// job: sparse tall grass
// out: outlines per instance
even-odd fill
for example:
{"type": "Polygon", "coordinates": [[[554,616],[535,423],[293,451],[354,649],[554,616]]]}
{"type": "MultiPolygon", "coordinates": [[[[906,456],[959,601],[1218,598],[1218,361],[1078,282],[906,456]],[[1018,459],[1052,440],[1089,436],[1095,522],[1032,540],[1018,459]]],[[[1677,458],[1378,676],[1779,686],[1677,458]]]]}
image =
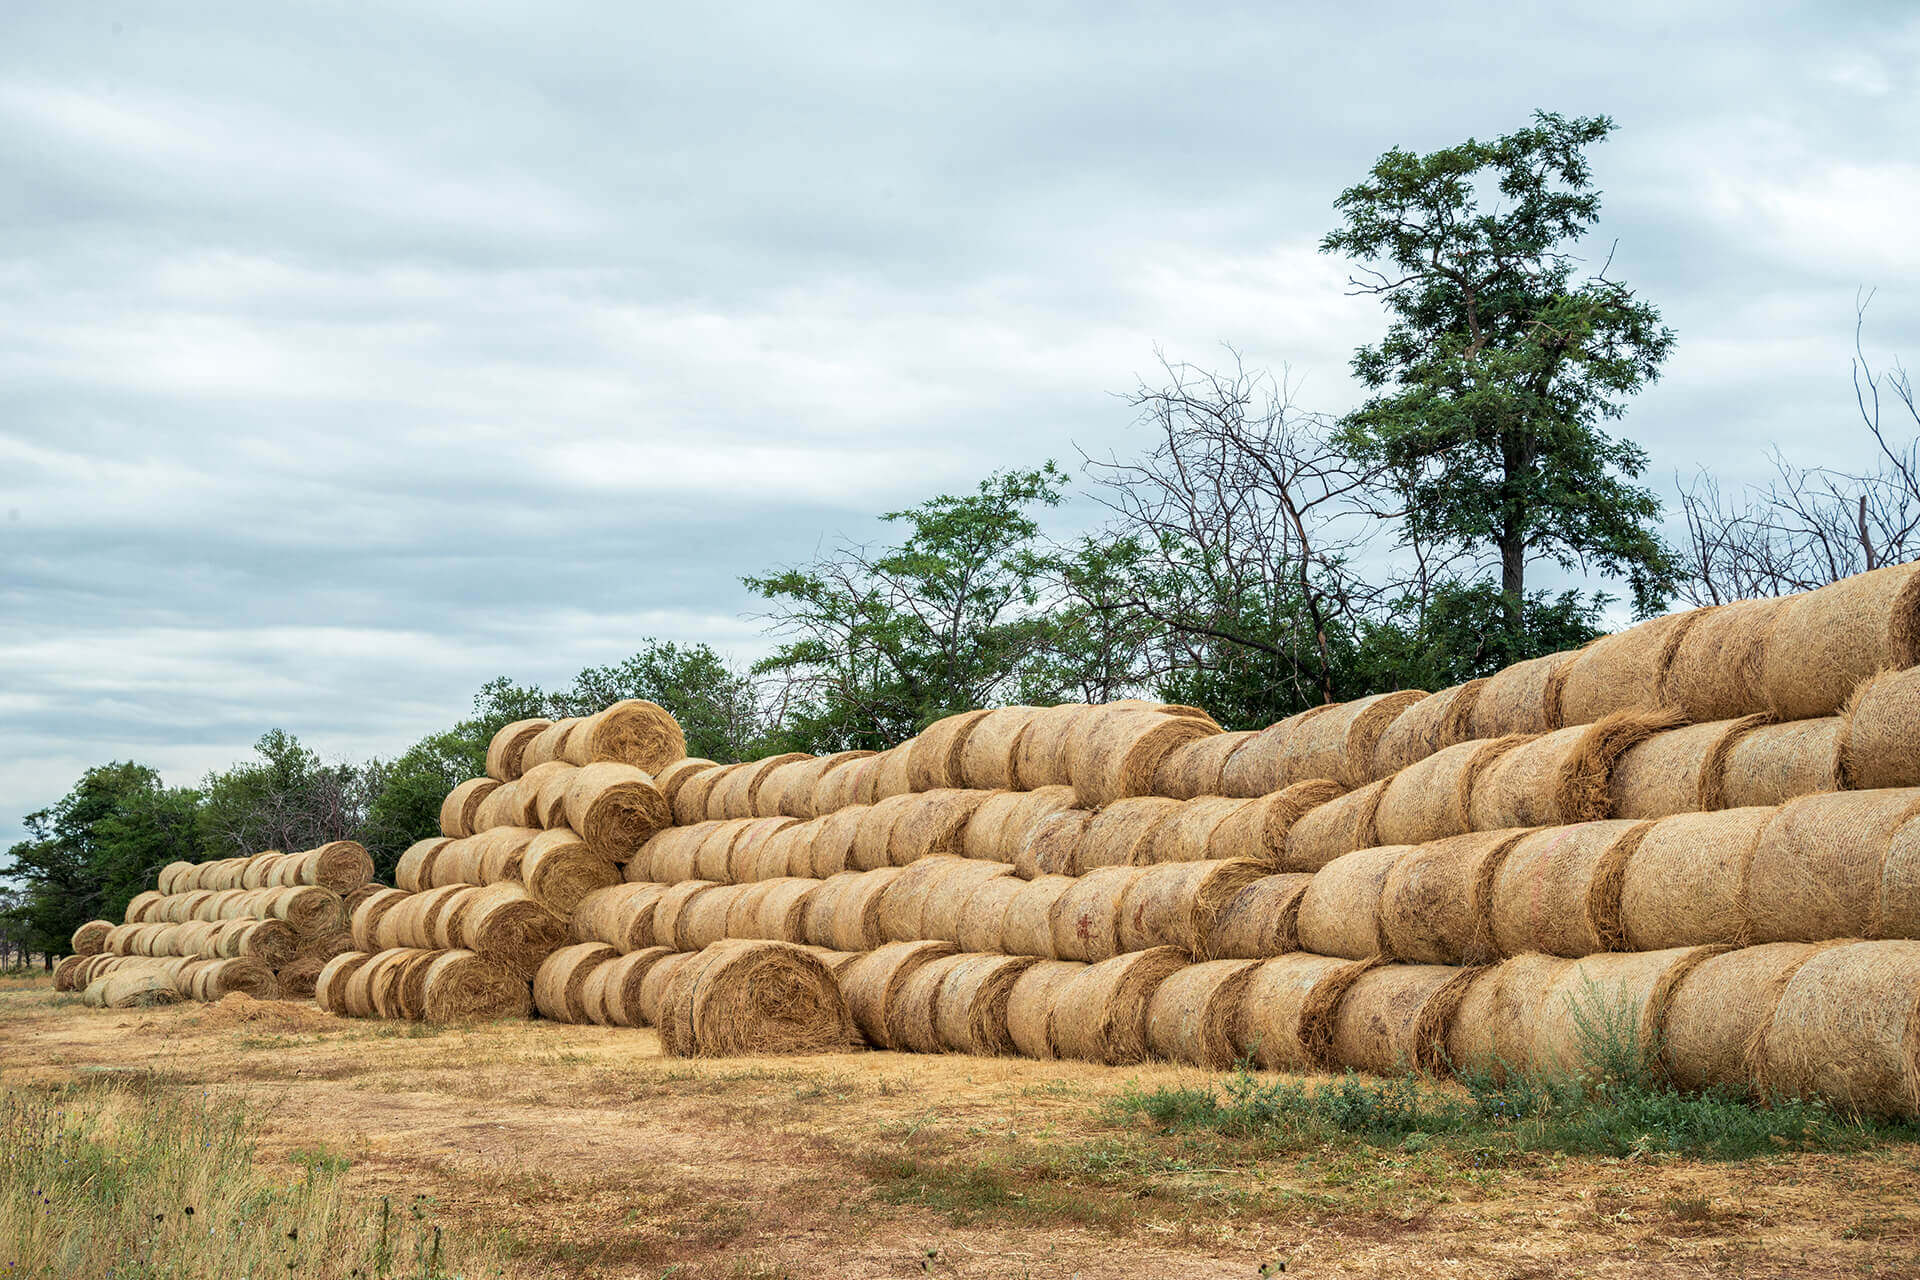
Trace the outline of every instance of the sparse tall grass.
{"type": "Polygon", "coordinates": [[[290,1175],[275,1177],[256,1165],[252,1126],[239,1104],[195,1097],[138,1081],[7,1092],[0,1100],[0,1274],[37,1280],[97,1277],[119,1280],[222,1280],[274,1276],[297,1280],[460,1280],[502,1274],[497,1258],[441,1232],[428,1201],[359,1203],[343,1192],[344,1160],[303,1159],[290,1175]]]}

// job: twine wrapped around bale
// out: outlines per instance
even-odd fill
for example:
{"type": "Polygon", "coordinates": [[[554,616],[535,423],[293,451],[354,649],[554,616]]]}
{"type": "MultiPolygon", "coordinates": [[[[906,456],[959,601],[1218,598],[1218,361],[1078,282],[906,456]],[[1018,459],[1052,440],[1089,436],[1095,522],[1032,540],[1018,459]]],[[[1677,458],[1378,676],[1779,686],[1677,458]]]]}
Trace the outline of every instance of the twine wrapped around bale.
{"type": "Polygon", "coordinates": [[[1544,995],[1575,960],[1529,952],[1477,972],[1455,1012],[1447,1030],[1446,1057],[1455,1072],[1481,1072],[1499,1080],[1531,1070],[1534,1031],[1544,1005],[1544,995]]]}
{"type": "Polygon", "coordinates": [[[820,960],[801,948],[780,942],[727,942],[704,950],[675,969],[665,992],[659,1027],[663,1047],[673,1057],[823,1053],[847,1050],[857,1041],[849,1008],[833,975],[820,960]]]}
{"type": "Polygon", "coordinates": [[[1710,611],[1697,609],[1658,617],[1597,640],[1581,649],[1561,674],[1560,705],[1564,725],[1590,724],[1624,710],[1655,710],[1665,705],[1665,690],[1673,660],[1688,631],[1710,611]]]}
{"type": "Polygon", "coordinates": [[[1156,987],[1148,1005],[1146,1028],[1147,1049],[1152,1056],[1212,1070],[1227,1070],[1235,1064],[1241,1042],[1245,992],[1260,964],[1255,960],[1218,960],[1187,965],[1169,975],[1156,987]]]}
{"type": "Polygon", "coordinates": [[[1154,794],[1177,799],[1189,799],[1223,795],[1223,774],[1230,756],[1259,737],[1258,731],[1239,731],[1211,735],[1179,746],[1162,761],[1156,773],[1153,788],[1154,794]]]}
{"type": "Polygon", "coordinates": [[[1621,889],[1628,861],[1654,823],[1628,820],[1606,820],[1539,830],[1520,838],[1502,859],[1492,878],[1491,919],[1494,942],[1503,956],[1537,952],[1574,957],[1618,949],[1624,941],[1620,917],[1621,889]]]}
{"type": "Polygon", "coordinates": [[[1188,963],[1188,957],[1176,948],[1164,947],[1112,956],[1073,974],[1056,990],[1048,1016],[1047,1038],[1057,1057],[1118,1065],[1142,1062],[1148,1057],[1147,1024],[1149,1005],[1161,984],[1188,963]]]}
{"type": "Polygon", "coordinates": [[[440,952],[424,970],[423,1019],[429,1022],[445,1024],[529,1016],[531,1004],[527,979],[471,951],[455,949],[440,952]]]}
{"type": "Polygon", "coordinates": [[[988,793],[969,790],[939,789],[920,792],[903,810],[888,832],[888,861],[890,865],[905,866],[925,857],[962,854],[966,826],[988,793]]]}
{"type": "Polygon", "coordinates": [[[1077,878],[1051,875],[1024,882],[1009,900],[1001,921],[1001,950],[1007,953],[1053,959],[1061,958],[1055,948],[1052,922],[1055,909],[1063,895],[1077,884],[1077,878]]]}
{"type": "Polygon", "coordinates": [[[1106,960],[1120,952],[1118,935],[1121,898],[1147,871],[1140,867],[1099,867],[1077,877],[1055,903],[1051,912],[1052,956],[1092,963],[1106,960]]]}
{"type": "Polygon", "coordinates": [[[106,949],[107,939],[114,926],[105,920],[90,920],[79,926],[71,936],[71,947],[74,954],[83,956],[103,953],[106,949]]]}
{"type": "Polygon", "coordinates": [[[1629,950],[1644,951],[1711,943],[1742,943],[1747,939],[1746,897],[1749,871],[1760,836],[1777,811],[1764,806],[1705,813],[1678,814],[1652,823],[1626,862],[1620,889],[1620,916],[1623,945],[1629,950]]]}
{"type": "Polygon", "coordinates": [[[1419,845],[1394,863],[1380,892],[1379,931],[1385,952],[1399,960],[1426,964],[1479,965],[1496,958],[1498,951],[1491,928],[1493,881],[1505,858],[1529,832],[1523,829],[1468,833],[1419,845]]]}
{"type": "Polygon", "coordinates": [[[1757,715],[1739,719],[1701,723],[1657,733],[1621,753],[1610,780],[1610,814],[1616,817],[1655,818],[1724,808],[1725,776],[1729,756],[1742,737],[1766,724],[1766,717],[1757,715]]]}
{"type": "Polygon", "coordinates": [[[522,878],[529,895],[556,915],[565,918],[586,894],[622,882],[622,876],[617,866],[590,847],[570,829],[562,827],[543,832],[527,845],[521,862],[522,878]]]}
{"type": "Polygon", "coordinates": [[[888,1011],[898,1007],[900,990],[917,969],[938,958],[956,954],[953,944],[933,941],[890,942],[873,949],[851,964],[840,974],[839,985],[855,1024],[871,1044],[883,1048],[898,1048],[888,1022],[888,1011]]]}
{"type": "Polygon", "coordinates": [[[1477,739],[1495,738],[1515,734],[1544,734],[1563,727],[1561,693],[1566,670],[1581,651],[1561,651],[1511,665],[1489,677],[1469,713],[1469,737],[1477,739]]]}
{"type": "Polygon", "coordinates": [[[1780,597],[1739,601],[1698,612],[1697,620],[1684,633],[1670,658],[1661,694],[1661,703],[1678,707],[1690,720],[1705,722],[1734,719],[1767,709],[1759,689],[1765,649],[1772,626],[1789,601],[1780,597]]]}
{"type": "Polygon", "coordinates": [[[1461,834],[1475,829],[1470,803],[1475,782],[1490,765],[1511,751],[1534,740],[1524,735],[1510,735],[1500,738],[1469,741],[1446,747],[1387,778],[1374,819],[1375,835],[1382,843],[1417,844],[1461,834]]]}
{"type": "Polygon", "coordinates": [[[1620,1067],[1617,1056],[1622,1048],[1638,1053],[1638,1069],[1654,1069],[1663,1037],[1668,1007],[1678,984],[1699,964],[1726,948],[1701,946],[1652,951],[1588,955],[1574,961],[1545,988],[1533,1025],[1530,1065],[1536,1072],[1597,1074],[1620,1067]]]}
{"type": "Polygon", "coordinates": [[[1861,686],[1843,715],[1843,727],[1838,739],[1838,776],[1842,787],[1859,790],[1920,785],[1920,751],[1915,751],[1915,743],[1920,741],[1920,667],[1894,672],[1883,672],[1861,686]]]}
{"type": "Polygon", "coordinates": [[[491,737],[485,756],[485,773],[500,782],[510,781],[519,777],[525,772],[524,756],[529,745],[539,734],[551,727],[552,721],[542,718],[516,720],[503,726],[491,737]]]}
{"type": "Polygon", "coordinates": [[[897,1050],[920,1053],[937,1053],[946,1051],[938,1030],[937,1007],[940,994],[948,978],[967,957],[956,953],[936,957],[917,967],[893,993],[893,1001],[885,1013],[890,1043],[897,1050]]]}
{"type": "Polygon", "coordinates": [[[1265,875],[1244,887],[1220,909],[1209,930],[1204,959],[1266,959],[1299,949],[1297,922],[1299,903],[1313,877],[1305,872],[1265,875]]]}
{"type": "Polygon", "coordinates": [[[1159,763],[1173,750],[1186,743],[1221,732],[1217,725],[1191,716],[1138,709],[1104,716],[1096,728],[1074,739],[1069,747],[1069,765],[1078,802],[1084,807],[1099,809],[1125,797],[1149,795],[1159,763]]]}
{"type": "Polygon", "coordinates": [[[1116,937],[1120,952],[1144,950],[1157,946],[1174,946],[1196,957],[1209,954],[1215,920],[1244,889],[1263,878],[1265,867],[1251,860],[1174,862],[1149,868],[1126,888],[1120,897],[1116,937]]]}
{"type": "Polygon", "coordinates": [[[1222,769],[1220,787],[1222,794],[1237,798],[1255,798],[1287,788],[1283,765],[1292,740],[1304,724],[1317,717],[1334,712],[1340,704],[1321,704],[1286,718],[1260,731],[1231,754],[1222,769]]]}
{"type": "Polygon", "coordinates": [[[1237,1056],[1251,1058],[1264,1070],[1326,1070],[1331,1064],[1334,1016],[1341,998],[1354,982],[1378,962],[1371,960],[1351,961],[1296,952],[1260,963],[1244,989],[1237,1056]]]}
{"type": "Polygon", "coordinates": [[[493,779],[482,777],[463,781],[450,791],[442,803],[439,818],[440,831],[447,837],[458,838],[473,834],[481,805],[502,783],[493,779]]]}
{"type": "Polygon", "coordinates": [[[654,930],[654,909],[666,889],[665,884],[638,882],[611,886],[588,893],[576,904],[569,921],[570,936],[576,943],[601,942],[612,946],[622,954],[651,948],[658,943],[654,930]]]}
{"type": "Polygon", "coordinates": [[[651,834],[671,824],[671,808],[648,775],[633,766],[603,761],[581,767],[569,782],[564,801],[566,823],[595,853],[612,862],[626,863],[651,834]]]}
{"type": "Polygon", "coordinates": [[[1472,780],[1468,814],[1474,831],[1511,827],[1561,825],[1605,817],[1611,804],[1611,779],[1617,760],[1630,748],[1678,722],[1674,712],[1617,712],[1596,723],[1554,731],[1523,743],[1491,760],[1472,780]]]}
{"type": "Polygon", "coordinates": [[[1004,927],[1008,906],[1024,889],[1028,882],[1009,875],[988,880],[969,891],[960,908],[953,937],[962,951],[973,953],[1006,953],[1004,927]]]}
{"type": "Polygon", "coordinates": [[[1848,937],[1874,937],[1902,930],[1887,928],[1883,896],[1896,833],[1920,811],[1920,789],[1906,788],[1867,792],[1842,792],[1804,797],[1781,806],[1763,830],[1753,850],[1746,880],[1746,910],[1753,942],[1810,941],[1848,937]]]}
{"type": "Polygon", "coordinates": [[[1345,794],[1314,807],[1299,817],[1289,829],[1285,847],[1276,863],[1278,870],[1317,871],[1341,855],[1378,844],[1374,818],[1388,782],[1381,781],[1345,794]]]}
{"type": "Polygon", "coordinates": [[[1019,978],[1040,961],[1028,957],[982,954],[958,954],[939,988],[933,1006],[934,1027],[940,1046],[948,1051],[986,1056],[1009,1055],[1017,1050],[1008,1026],[1010,997],[1019,978]]]}
{"type": "Polygon", "coordinates": [[[1382,899],[1386,883],[1396,864],[1415,851],[1413,846],[1400,845],[1368,848],[1343,855],[1316,872],[1299,905],[1296,925],[1302,949],[1317,954],[1356,960],[1389,954],[1381,920],[1382,899]]]}
{"type": "Polygon", "coordinates": [[[1662,1069],[1675,1084],[1684,1089],[1721,1089],[1753,1095],[1760,1067],[1756,1059],[1760,1037],[1770,1022],[1791,977],[1811,958],[1830,947],[1848,944],[1828,943],[1773,943],[1730,950],[1704,958],[1675,984],[1667,1004],[1660,1045],[1662,1069]]]}
{"type": "Polygon", "coordinates": [[[657,704],[641,699],[627,699],[616,702],[599,712],[581,719],[561,742],[556,756],[580,767],[602,762],[621,762],[652,774],[687,755],[683,731],[673,716],[657,704]]]}
{"type": "Polygon", "coordinates": [[[647,1025],[641,1000],[641,991],[649,972],[658,964],[674,953],[667,948],[655,946],[624,954],[602,963],[589,976],[585,995],[589,1014],[600,1025],[632,1027],[647,1025]]]}
{"type": "Polygon", "coordinates": [[[533,984],[533,1004],[542,1016],[554,1021],[577,1024],[593,1021],[584,995],[587,981],[592,971],[603,963],[616,959],[619,953],[612,947],[598,942],[582,942],[561,948],[547,958],[536,973],[533,984]]]}
{"type": "Polygon", "coordinates": [[[1433,1074],[1446,1069],[1447,1030],[1480,970],[1440,964],[1390,964],[1371,969],[1355,980],[1342,996],[1333,1015],[1330,1057],[1336,1067],[1382,1075],[1396,1075],[1411,1071],[1433,1074]]]}
{"type": "Polygon", "coordinates": [[[1287,784],[1319,778],[1331,778],[1352,789],[1373,779],[1374,756],[1380,739],[1394,721],[1428,696],[1424,690],[1408,690],[1369,696],[1337,705],[1326,714],[1304,721],[1286,743],[1281,765],[1282,779],[1287,784]]]}
{"type": "Polygon", "coordinates": [[[1785,721],[1834,715],[1848,704],[1856,688],[1884,669],[1900,670],[1920,663],[1920,561],[1863,572],[1790,599],[1775,617],[1761,654],[1759,687],[1766,700],[1766,708],[1785,721]]]}
{"type": "Polygon", "coordinates": [[[1376,745],[1368,781],[1384,779],[1448,747],[1470,740],[1470,721],[1474,705],[1488,681],[1484,677],[1429,694],[1404,711],[1385,729],[1376,745]]]}
{"type": "Polygon", "coordinates": [[[1747,730],[1730,745],[1721,773],[1719,802],[1728,808],[1783,804],[1792,799],[1841,788],[1840,753],[1845,723],[1841,716],[1762,725],[1747,730]]]}

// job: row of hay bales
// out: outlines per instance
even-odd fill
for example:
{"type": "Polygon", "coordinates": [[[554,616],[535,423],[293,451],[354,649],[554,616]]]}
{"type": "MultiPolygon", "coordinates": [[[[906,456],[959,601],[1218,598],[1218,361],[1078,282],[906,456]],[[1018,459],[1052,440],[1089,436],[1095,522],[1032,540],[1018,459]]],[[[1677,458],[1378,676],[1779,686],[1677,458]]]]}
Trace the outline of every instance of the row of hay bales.
{"type": "Polygon", "coordinates": [[[135,971],[180,978],[182,999],[216,999],[236,989],[258,997],[310,995],[325,961],[352,945],[347,928],[350,910],[382,887],[372,883],[373,863],[366,849],[355,841],[336,841],[299,853],[270,852],[197,864],[177,862],[160,869],[156,887],[130,899],[123,922],[87,921],[72,936],[73,953],[54,970],[56,989],[84,989],[95,979],[115,972],[126,987],[135,971]]]}
{"type": "Polygon", "coordinates": [[[56,969],[55,989],[80,991],[84,1002],[95,1007],[124,1008],[189,1000],[211,1002],[237,991],[259,999],[278,998],[286,994],[274,969],[257,956],[207,957],[186,955],[162,957],[97,953],[92,955],[66,957],[56,969]]]}
{"type": "Polygon", "coordinates": [[[319,976],[313,997],[322,1008],[343,1016],[438,1022],[487,1020],[526,1015],[530,1008],[528,979],[465,948],[395,946],[375,951],[349,950],[330,959],[319,976]]]}

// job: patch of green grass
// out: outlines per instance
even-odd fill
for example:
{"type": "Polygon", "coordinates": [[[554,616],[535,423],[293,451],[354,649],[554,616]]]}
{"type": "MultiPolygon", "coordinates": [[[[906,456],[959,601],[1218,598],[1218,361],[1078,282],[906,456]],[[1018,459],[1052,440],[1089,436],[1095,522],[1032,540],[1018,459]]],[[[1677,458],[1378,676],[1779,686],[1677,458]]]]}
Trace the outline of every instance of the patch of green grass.
{"type": "Polygon", "coordinates": [[[966,1225],[983,1220],[1117,1227],[1126,1217],[1110,1199],[1034,1176],[1034,1169],[990,1161],[924,1160],[906,1155],[882,1155],[865,1160],[862,1170],[874,1186],[875,1195],[884,1203],[924,1208],[945,1215],[953,1225],[966,1225]]]}

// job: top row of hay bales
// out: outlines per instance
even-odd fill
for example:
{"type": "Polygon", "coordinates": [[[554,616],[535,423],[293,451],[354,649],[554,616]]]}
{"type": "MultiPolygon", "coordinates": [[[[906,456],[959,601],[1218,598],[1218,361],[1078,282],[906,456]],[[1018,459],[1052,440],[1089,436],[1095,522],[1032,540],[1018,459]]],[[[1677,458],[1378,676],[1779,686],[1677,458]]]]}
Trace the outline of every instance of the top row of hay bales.
{"type": "Polygon", "coordinates": [[[202,889],[250,889],[280,887],[317,886],[345,896],[373,880],[374,866],[369,852],[357,841],[337,840],[294,854],[272,851],[196,864],[178,861],[165,865],[158,874],[156,888],[160,895],[174,895],[202,889]]]}
{"type": "Polygon", "coordinates": [[[506,783],[547,762],[560,761],[580,767],[605,762],[628,764],[653,776],[675,761],[687,757],[683,730],[671,714],[654,702],[627,698],[589,716],[557,719],[527,719],[507,724],[491,739],[484,764],[487,777],[506,783]]]}

